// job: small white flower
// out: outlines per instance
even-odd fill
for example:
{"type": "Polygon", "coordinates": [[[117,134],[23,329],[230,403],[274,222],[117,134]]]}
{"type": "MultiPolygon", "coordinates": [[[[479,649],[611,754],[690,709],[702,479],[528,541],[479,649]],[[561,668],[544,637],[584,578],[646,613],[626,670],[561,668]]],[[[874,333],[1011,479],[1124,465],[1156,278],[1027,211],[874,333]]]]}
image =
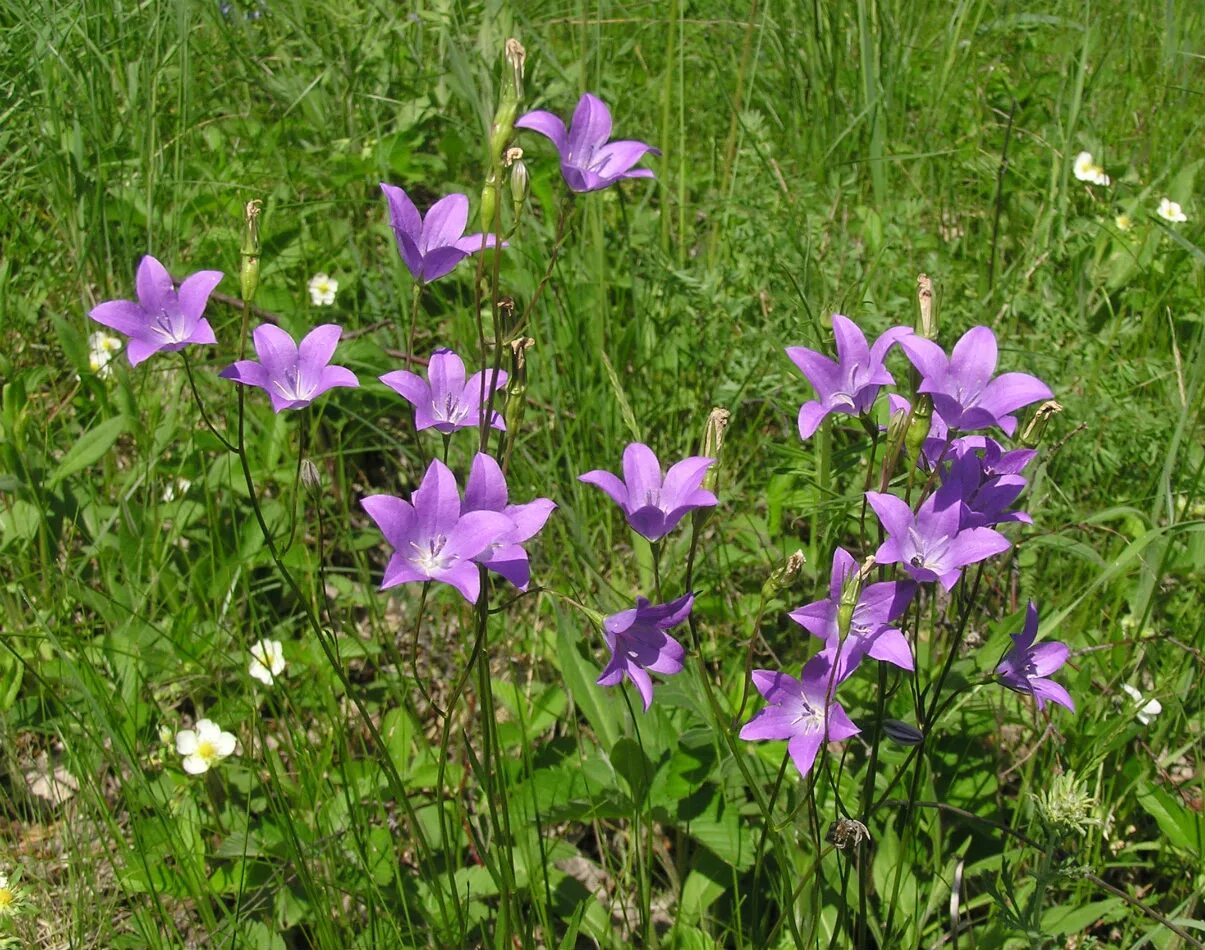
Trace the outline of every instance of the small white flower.
{"type": "Polygon", "coordinates": [[[1090,152],[1085,151],[1078,153],[1073,166],[1074,176],[1079,180],[1102,186],[1107,186],[1111,184],[1111,179],[1104,171],[1102,167],[1094,162],[1093,157],[1090,152]]]}
{"type": "Polygon", "coordinates": [[[109,365],[114,355],[122,349],[122,340],[101,331],[91,333],[88,340],[89,346],[89,365],[91,370],[103,379],[109,378],[112,374],[112,367],[109,365]]]}
{"type": "Polygon", "coordinates": [[[1130,696],[1138,707],[1135,713],[1135,718],[1143,725],[1147,725],[1162,712],[1162,704],[1156,699],[1151,699],[1147,702],[1139,690],[1128,684],[1122,684],[1121,689],[1130,696]]]}
{"type": "Polygon", "coordinates": [[[1188,220],[1179,203],[1172,201],[1166,197],[1163,197],[1157,209],[1157,214],[1164,219],[1173,223],[1182,223],[1188,220]]]}
{"type": "Polygon", "coordinates": [[[180,477],[169,483],[165,486],[161,497],[164,503],[169,503],[175,500],[179,496],[181,497],[186,494],[191,486],[191,481],[186,478],[180,477]]]}
{"type": "Polygon", "coordinates": [[[318,273],[307,283],[312,302],[316,306],[326,306],[333,305],[338,287],[338,282],[324,273],[318,273]]]}
{"type": "Polygon", "coordinates": [[[1121,231],[1128,231],[1132,229],[1133,223],[1131,216],[1125,212],[1118,214],[1115,218],[1115,226],[1121,231]]]}
{"type": "Polygon", "coordinates": [[[207,718],[197,721],[195,729],[182,730],[175,735],[176,751],[184,757],[183,769],[190,774],[200,774],[205,772],[215,763],[233,753],[236,745],[236,740],[233,734],[224,731],[216,724],[207,718]]]}
{"type": "Polygon", "coordinates": [[[250,652],[252,658],[249,667],[249,675],[268,686],[272,685],[275,678],[283,673],[286,665],[281,641],[262,639],[252,646],[250,652]]]}

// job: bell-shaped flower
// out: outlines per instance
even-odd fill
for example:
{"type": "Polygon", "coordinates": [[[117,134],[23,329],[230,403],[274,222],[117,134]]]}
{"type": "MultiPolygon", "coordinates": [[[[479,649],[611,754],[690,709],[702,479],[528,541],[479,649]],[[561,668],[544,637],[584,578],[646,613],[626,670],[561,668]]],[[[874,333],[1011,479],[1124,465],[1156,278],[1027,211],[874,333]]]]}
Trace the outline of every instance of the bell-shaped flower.
{"type": "Polygon", "coordinates": [[[510,504],[507,484],[501,468],[493,457],[479,452],[473,460],[466,484],[462,512],[485,511],[500,512],[510,519],[514,526],[510,533],[500,538],[474,557],[475,561],[505,578],[520,590],[526,590],[530,580],[528,555],[521,545],[536,535],[543,527],[556,504],[546,498],[538,498],[524,504],[510,504]]]}
{"type": "Polygon", "coordinates": [[[760,669],[752,671],[752,682],[769,704],[742,727],[739,737],[746,740],[787,740],[789,753],[801,776],[805,776],[811,771],[820,748],[826,741],[838,741],[852,737],[860,732],[834,698],[835,676],[832,656],[827,650],[811,658],[805,665],[799,679],[782,672],[760,669]]]}
{"type": "Polygon", "coordinates": [[[622,508],[630,526],[649,541],[657,541],[671,531],[687,513],[694,509],[717,505],[717,499],[713,493],[701,487],[704,475],[715,460],[707,457],[689,457],[673,465],[664,476],[658,459],[649,447],[641,443],[631,443],[625,449],[623,456],[624,481],[606,470],[594,470],[579,476],[579,481],[601,488],[622,508]]]}
{"type": "Polygon", "coordinates": [[[1025,511],[1008,510],[1027,485],[1027,480],[1018,473],[1037,453],[1026,449],[1005,453],[995,440],[981,438],[976,439],[959,439],[952,446],[953,458],[938,470],[941,482],[959,498],[963,512],[961,524],[963,528],[989,527],[1006,522],[1020,522],[1032,524],[1032,519],[1025,511]],[[983,445],[982,456],[976,447],[977,443],[983,445]]]}
{"type": "Polygon", "coordinates": [[[1014,372],[994,376],[998,358],[997,340],[994,333],[987,327],[977,325],[966,332],[954,346],[950,357],[935,343],[917,335],[908,336],[900,340],[900,346],[922,376],[918,392],[931,395],[935,410],[950,429],[971,430],[995,426],[1012,436],[1018,420],[1010,414],[1025,405],[1053,398],[1053,393],[1042,381],[1029,374],[1014,372]]]}
{"type": "Polygon", "coordinates": [[[682,671],[685,651],[681,644],[665,632],[686,620],[693,606],[693,593],[664,604],[653,605],[643,597],[637,598],[636,607],[606,617],[603,623],[604,636],[613,656],[597,681],[597,685],[609,686],[618,684],[627,676],[640,692],[646,712],[652,701],[654,688],[649,672],[672,675],[682,671]]]}
{"type": "Polygon", "coordinates": [[[218,376],[243,384],[261,388],[267,393],[275,412],[303,408],[329,389],[337,387],[358,388],[358,380],[347,367],[329,364],[343,329],[335,324],[320,325],[309,332],[298,345],[286,331],[272,324],[262,324],[253,331],[253,342],[259,360],[239,360],[222,370],[218,376]]]}
{"type": "MultiPolygon", "coordinates": [[[[456,353],[449,349],[436,349],[428,362],[427,381],[410,371],[400,370],[381,375],[380,380],[415,406],[415,425],[417,430],[434,428],[441,433],[448,434],[460,429],[479,427],[483,392],[488,396],[491,390],[499,390],[505,387],[508,377],[505,371],[484,370],[486,383],[483,391],[483,371],[476,372],[466,380],[464,363],[456,353]]],[[[493,429],[505,430],[505,424],[501,414],[494,410],[491,422],[493,429]]]]}
{"type": "Polygon", "coordinates": [[[1065,664],[1070,654],[1069,648],[1061,642],[1053,641],[1034,644],[1038,628],[1038,610],[1031,600],[1027,607],[1025,624],[1021,633],[1012,634],[1013,646],[996,668],[996,674],[1002,684],[1015,691],[1032,695],[1041,711],[1048,699],[1074,712],[1074,703],[1067,689],[1048,678],[1065,664]]]}
{"type": "Polygon", "coordinates": [[[839,413],[857,416],[868,413],[883,386],[895,383],[883,361],[891,347],[914,331],[902,326],[889,328],[870,347],[860,328],[850,319],[840,314],[834,314],[832,319],[837,355],[836,361],[816,351],[803,347],[787,347],[786,353],[816,390],[819,400],[806,402],[800,409],[798,423],[801,438],[807,441],[829,414],[839,413]]]}
{"type": "Polygon", "coordinates": [[[402,188],[385,183],[380,184],[389,206],[390,222],[401,258],[417,282],[429,283],[449,273],[461,260],[486,248],[498,246],[496,236],[492,234],[464,234],[468,219],[469,201],[465,195],[456,193],[441,198],[429,209],[425,219],[402,188]]]}
{"type": "Polygon", "coordinates": [[[955,485],[945,485],[924,500],[914,514],[904,501],[887,493],[869,492],[865,496],[889,535],[874,555],[878,564],[901,563],[913,579],[922,582],[939,581],[947,591],[958,581],[965,566],[984,560],[1007,549],[1011,544],[1002,534],[988,527],[962,528],[963,506],[955,485]]]}
{"type": "Polygon", "coordinates": [[[395,550],[386,567],[381,586],[382,590],[404,583],[419,581],[438,581],[453,586],[471,603],[476,603],[480,593],[480,576],[475,558],[511,534],[515,528],[513,521],[503,513],[492,511],[464,511],[455,478],[446,465],[437,459],[432,461],[419,487],[413,492],[410,503],[391,495],[376,495],[363,498],[361,504],[395,550]]]}
{"type": "Polygon", "coordinates": [[[531,130],[548,138],[559,152],[562,173],[569,188],[576,192],[587,192],[604,188],[622,178],[653,178],[652,170],[632,167],[647,153],[659,155],[659,150],[645,143],[632,140],[608,141],[612,131],[612,117],[606,104],[596,96],[586,92],[578,102],[568,131],[559,116],[540,110],[529,112],[515,122],[515,128],[531,130]]]}
{"type": "Polygon", "coordinates": [[[847,636],[842,640],[839,621],[839,609],[847,585],[853,582],[858,571],[858,564],[847,551],[838,547],[834,554],[831,572],[829,598],[800,607],[789,614],[791,619],[825,642],[825,651],[836,658],[837,668],[835,682],[840,683],[849,677],[864,656],[890,663],[904,670],[913,671],[914,663],[910,647],[902,632],[891,624],[905,612],[917,589],[912,581],[874,583],[861,588],[853,608],[847,636]]]}
{"type": "Polygon", "coordinates": [[[136,276],[136,289],[138,301],[118,300],[101,303],[89,312],[90,319],[130,337],[127,352],[131,365],[136,365],[158,351],[177,351],[190,344],[215,344],[216,338],[210,325],[202,315],[211,294],[223,277],[220,271],[199,271],[189,276],[175,290],[168,270],[155,258],[147,254],[141,259],[136,276]]]}

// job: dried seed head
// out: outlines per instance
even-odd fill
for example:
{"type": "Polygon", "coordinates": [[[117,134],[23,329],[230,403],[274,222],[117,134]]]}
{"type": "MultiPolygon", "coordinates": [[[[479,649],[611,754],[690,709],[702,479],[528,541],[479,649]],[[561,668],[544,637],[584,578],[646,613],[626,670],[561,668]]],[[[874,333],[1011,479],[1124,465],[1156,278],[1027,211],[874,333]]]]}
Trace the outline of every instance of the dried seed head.
{"type": "Polygon", "coordinates": [[[1064,409],[1056,400],[1048,400],[1037,407],[1021,433],[1020,440],[1021,444],[1028,448],[1035,448],[1039,445],[1045,430],[1051,418],[1064,409]]]}

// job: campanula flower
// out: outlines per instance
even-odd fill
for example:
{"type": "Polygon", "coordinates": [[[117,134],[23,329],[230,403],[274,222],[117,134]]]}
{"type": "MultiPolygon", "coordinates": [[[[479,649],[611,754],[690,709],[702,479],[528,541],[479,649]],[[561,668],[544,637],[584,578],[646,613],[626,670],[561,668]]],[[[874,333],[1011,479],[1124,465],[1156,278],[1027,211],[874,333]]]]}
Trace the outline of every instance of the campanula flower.
{"type": "MultiPolygon", "coordinates": [[[[480,371],[465,380],[465,366],[460,357],[451,349],[436,349],[428,362],[427,381],[404,369],[381,375],[380,380],[415,406],[415,425],[417,430],[433,428],[445,435],[463,428],[474,428],[480,426],[483,372],[487,382],[484,391],[488,398],[491,389],[499,390],[505,387],[508,377],[506,371],[480,371]]],[[[494,411],[491,425],[494,429],[506,430],[502,415],[494,411]]]]}
{"type": "Polygon", "coordinates": [[[806,403],[800,409],[798,423],[801,438],[807,441],[829,414],[840,413],[856,416],[868,413],[883,385],[894,384],[894,379],[884,366],[884,358],[892,346],[901,339],[913,333],[908,327],[894,327],[887,330],[870,347],[861,329],[850,318],[834,313],[832,321],[837,353],[836,362],[822,354],[804,347],[787,347],[786,353],[812,385],[820,398],[806,403]]]}
{"type": "Polygon", "coordinates": [[[665,632],[683,622],[689,615],[693,605],[693,592],[668,603],[653,606],[646,598],[638,597],[636,607],[606,617],[603,623],[604,637],[613,654],[610,661],[597,681],[597,685],[609,686],[619,684],[625,676],[631,680],[641,694],[645,711],[650,707],[653,696],[653,686],[649,671],[671,676],[682,670],[685,651],[681,644],[665,632]]]}
{"type": "Polygon", "coordinates": [[[901,499],[887,493],[867,492],[866,497],[889,535],[874,555],[879,565],[900,562],[913,579],[922,582],[938,581],[949,591],[959,579],[963,567],[986,559],[1007,549],[1011,544],[1002,534],[989,527],[962,528],[963,507],[956,485],[947,485],[940,488],[926,499],[915,512],[901,499]]]}
{"type": "Polygon", "coordinates": [[[579,481],[601,488],[622,508],[630,526],[649,541],[656,541],[668,534],[689,511],[718,504],[713,492],[700,488],[707,469],[716,461],[706,457],[689,457],[673,465],[663,477],[660,463],[650,448],[642,443],[630,443],[623,452],[624,481],[608,471],[594,470],[579,476],[579,481]]]}
{"type": "Polygon", "coordinates": [[[1034,645],[1038,627],[1038,610],[1031,600],[1027,608],[1025,624],[1021,633],[1011,635],[1014,642],[1013,646],[996,668],[996,673],[1003,685],[1018,692],[1033,695],[1040,711],[1047,700],[1057,703],[1074,712],[1075,706],[1066,688],[1047,678],[1064,665],[1069,656],[1069,648],[1063,643],[1052,641],[1034,645]]]}
{"type": "Polygon", "coordinates": [[[286,331],[271,324],[262,324],[253,331],[253,341],[259,361],[239,360],[222,370],[219,376],[239,383],[265,389],[275,412],[306,407],[321,394],[334,387],[358,387],[358,380],[348,368],[329,363],[342,332],[342,328],[334,324],[320,325],[308,333],[298,346],[286,331]]]}
{"type": "Polygon", "coordinates": [[[435,203],[424,218],[402,188],[385,183],[380,184],[389,206],[390,222],[401,257],[416,281],[426,284],[446,275],[463,259],[484,249],[497,246],[496,235],[464,234],[468,219],[469,199],[463,194],[446,195],[435,203]]]}
{"type": "Polygon", "coordinates": [[[621,178],[653,178],[652,170],[632,168],[647,153],[660,154],[659,150],[643,142],[628,140],[608,142],[612,129],[612,116],[604,101],[587,92],[581,98],[575,110],[568,131],[559,116],[540,110],[529,112],[514,123],[515,128],[531,130],[548,138],[559,152],[562,173],[569,189],[582,193],[605,188],[621,178]]]}
{"type": "Polygon", "coordinates": [[[742,727],[739,737],[746,740],[788,740],[788,750],[799,773],[804,777],[811,771],[820,748],[827,741],[839,741],[860,733],[833,696],[835,681],[831,655],[826,651],[812,657],[805,665],[799,679],[782,672],[760,669],[752,671],[752,682],[769,704],[742,727]]]}
{"type": "Polygon", "coordinates": [[[948,465],[939,468],[939,476],[943,485],[951,486],[963,508],[962,528],[988,527],[1007,522],[1020,522],[1032,524],[1032,519],[1026,512],[1008,509],[1027,485],[1027,480],[1018,473],[1037,455],[1034,450],[1022,449],[1005,452],[995,440],[982,437],[969,437],[956,440],[951,447],[953,456],[948,465]]]}
{"type": "Polygon", "coordinates": [[[446,465],[437,459],[432,461],[410,502],[391,495],[374,495],[361,499],[361,505],[378,526],[394,551],[386,567],[381,586],[382,590],[404,583],[418,581],[437,581],[454,586],[468,602],[476,603],[480,593],[480,575],[474,559],[514,533],[515,523],[503,513],[489,510],[464,511],[455,478],[446,465]]]}
{"type": "Polygon", "coordinates": [[[202,315],[211,294],[224,275],[218,271],[199,271],[189,276],[175,290],[169,272],[157,259],[147,254],[141,259],[136,276],[137,302],[118,300],[101,303],[89,312],[90,319],[130,337],[127,352],[131,365],[137,365],[158,351],[178,351],[190,344],[216,344],[216,338],[209,323],[202,315]]]}
{"type": "Polygon", "coordinates": [[[236,739],[234,735],[224,731],[216,724],[208,719],[201,719],[195,725],[195,729],[182,730],[176,734],[175,743],[177,753],[184,757],[182,763],[184,770],[190,774],[200,774],[205,772],[220,760],[232,754],[236,747],[236,739]]]}
{"type": "Polygon", "coordinates": [[[800,607],[789,614],[791,619],[825,642],[825,650],[837,658],[836,684],[850,676],[865,655],[909,671],[914,670],[914,662],[906,637],[891,623],[901,617],[917,591],[916,584],[910,581],[874,583],[863,587],[858,595],[846,637],[843,643],[839,627],[839,609],[846,586],[854,580],[859,568],[852,555],[839,546],[834,554],[831,572],[829,598],[800,607]]]}
{"type": "Polygon", "coordinates": [[[923,377],[917,392],[931,394],[935,410],[950,429],[970,430],[997,426],[1011,436],[1018,421],[1010,414],[1023,406],[1054,397],[1044,382],[1029,374],[1013,372],[994,377],[998,356],[995,334],[987,327],[977,326],[966,332],[955,345],[949,359],[938,344],[916,335],[904,337],[899,342],[906,355],[923,377]]]}
{"type": "Polygon", "coordinates": [[[462,509],[464,513],[475,511],[487,511],[500,512],[511,520],[514,526],[512,531],[491,544],[474,558],[476,562],[504,577],[520,590],[527,590],[530,578],[528,556],[522,544],[536,535],[543,527],[556,504],[546,498],[539,498],[524,504],[509,504],[507,484],[501,468],[493,457],[479,452],[473,460],[466,484],[462,509]]]}

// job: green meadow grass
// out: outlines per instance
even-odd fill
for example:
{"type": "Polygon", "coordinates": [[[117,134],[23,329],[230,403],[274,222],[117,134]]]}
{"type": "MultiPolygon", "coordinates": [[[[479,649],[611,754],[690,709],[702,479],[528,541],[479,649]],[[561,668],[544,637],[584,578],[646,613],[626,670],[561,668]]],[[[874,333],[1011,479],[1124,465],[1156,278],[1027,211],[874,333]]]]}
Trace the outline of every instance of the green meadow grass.
{"type": "MultiPolygon", "coordinates": [[[[0,873],[19,872],[26,913],[0,917],[0,937],[28,947],[788,946],[1187,947],[1205,939],[1205,820],[1202,816],[1205,559],[1205,254],[1196,184],[1205,138],[1205,10],[1199,4],[803,2],[458,3],[172,2],[0,2],[0,713],[0,873]],[[537,590],[491,618],[487,658],[456,698],[474,643],[474,612],[447,590],[377,592],[386,546],[357,503],[369,492],[409,493],[442,442],[414,437],[406,405],[374,381],[406,352],[411,285],[388,230],[379,181],[404,185],[422,207],[452,190],[478,197],[508,36],[527,46],[526,108],[566,113],[587,89],[611,104],[618,134],[659,145],[655,182],[634,181],[572,201],[568,236],[530,320],[529,401],[509,474],[512,498],[552,497],[560,507],[531,549],[535,585],[612,614],[652,583],[652,554],[580,472],[616,468],[625,443],[644,440],[665,460],[695,453],[711,406],[731,409],[717,511],[702,533],[694,580],[703,659],[719,703],[738,708],[751,636],[760,662],[797,668],[813,647],[784,612],[824,594],[832,549],[858,533],[864,438],[844,425],[801,444],[794,417],[811,390],[783,354],[783,346],[830,347],[829,314],[840,311],[875,331],[914,320],[917,274],[934,278],[945,346],[979,323],[1000,335],[1002,368],[1039,374],[1061,402],[1022,503],[1036,520],[986,572],[968,631],[980,659],[953,667],[956,678],[995,664],[1030,597],[1042,605],[1043,633],[1073,648],[1061,677],[1079,709],[1037,715],[1030,700],[992,686],[963,693],[914,771],[908,751],[884,744],[878,791],[904,767],[920,807],[884,805],[869,826],[873,846],[841,852],[825,843],[827,828],[859,794],[867,756],[855,740],[831,752],[815,783],[798,781],[779,744],[729,744],[695,679],[664,681],[648,715],[622,690],[596,688],[604,642],[566,600],[537,590]],[[103,379],[88,368],[89,308],[131,294],[137,260],[152,252],[177,276],[212,267],[228,273],[207,313],[222,345],[193,351],[199,389],[221,429],[234,422],[233,394],[215,372],[235,357],[242,208],[264,201],[259,307],[295,334],[332,320],[348,328],[338,356],[364,384],[280,417],[247,393],[247,441],[263,515],[300,590],[284,582],[257,526],[239,465],[200,424],[179,360],[164,354],[103,379]],[[201,777],[181,773],[171,737],[205,715],[239,736],[240,752],[201,777]],[[248,646],[265,636],[285,642],[284,683],[267,690],[247,677],[248,646]],[[762,603],[763,582],[798,547],[808,558],[800,578],[762,603]],[[1080,820],[1055,830],[1035,802],[1072,788],[1080,820]],[[1104,164],[1113,184],[1090,188],[1071,174],[1082,149],[1104,164]],[[305,281],[323,271],[340,282],[334,307],[312,306],[305,281]],[[307,496],[295,480],[299,450],[317,464],[322,490],[307,496]],[[1125,685],[1163,704],[1160,715],[1141,723],[1125,685]],[[1182,204],[1189,221],[1170,226],[1153,213],[1165,195],[1182,204]]],[[[500,264],[500,290],[524,306],[536,295],[554,245],[563,192],[551,147],[524,135],[532,198],[500,264]]],[[[477,361],[480,292],[467,262],[423,296],[416,353],[448,344],[477,361]]],[[[869,721],[885,681],[863,676],[842,689],[851,716],[869,721]]],[[[448,461],[463,472],[470,450],[460,442],[448,461]]],[[[683,537],[662,554],[681,565],[683,537]]]]}

